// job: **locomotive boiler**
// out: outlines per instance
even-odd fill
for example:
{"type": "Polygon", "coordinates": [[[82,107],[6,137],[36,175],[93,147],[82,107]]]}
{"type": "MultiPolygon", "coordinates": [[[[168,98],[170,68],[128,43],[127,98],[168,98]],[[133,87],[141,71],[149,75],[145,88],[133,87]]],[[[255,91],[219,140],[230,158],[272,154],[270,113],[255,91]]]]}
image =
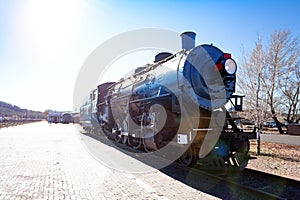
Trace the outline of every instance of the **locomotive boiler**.
{"type": "Polygon", "coordinates": [[[235,89],[237,65],[229,53],[225,53],[215,46],[206,44],[195,46],[195,32],[185,32],[181,34],[182,40],[182,50],[176,53],[163,52],[156,55],[153,63],[137,68],[128,76],[116,82],[105,83],[98,86],[91,96],[93,104],[91,110],[95,110],[92,114],[98,121],[101,128],[108,137],[118,142],[131,146],[136,149],[143,149],[147,152],[154,152],[162,156],[178,160],[183,166],[189,166],[196,163],[218,169],[234,167],[244,169],[249,159],[249,137],[238,128],[224,105],[233,97],[235,89]]]}

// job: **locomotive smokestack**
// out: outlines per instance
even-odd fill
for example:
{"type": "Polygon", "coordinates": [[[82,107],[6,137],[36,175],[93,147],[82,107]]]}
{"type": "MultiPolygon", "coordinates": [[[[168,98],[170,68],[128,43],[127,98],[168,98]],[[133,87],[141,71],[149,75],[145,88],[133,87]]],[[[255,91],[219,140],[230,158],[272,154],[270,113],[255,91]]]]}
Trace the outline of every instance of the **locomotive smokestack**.
{"type": "Polygon", "coordinates": [[[182,49],[189,50],[195,47],[195,38],[196,34],[195,32],[187,31],[189,32],[184,32],[179,36],[181,36],[182,44],[182,49]]]}

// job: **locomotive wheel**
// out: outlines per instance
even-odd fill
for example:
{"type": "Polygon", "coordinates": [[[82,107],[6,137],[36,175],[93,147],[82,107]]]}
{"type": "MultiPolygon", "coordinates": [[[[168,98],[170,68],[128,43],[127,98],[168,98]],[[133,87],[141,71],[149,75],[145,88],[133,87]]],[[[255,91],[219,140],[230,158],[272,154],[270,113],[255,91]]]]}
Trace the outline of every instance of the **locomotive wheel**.
{"type": "Polygon", "coordinates": [[[153,150],[151,149],[149,149],[144,143],[143,145],[145,152],[149,152],[153,150]]]}
{"type": "Polygon", "coordinates": [[[121,140],[122,144],[126,145],[127,144],[128,144],[128,130],[129,130],[128,125],[128,123],[125,119],[123,122],[123,131],[126,133],[127,133],[127,134],[123,134],[121,136],[121,140]]]}
{"type": "Polygon", "coordinates": [[[120,143],[121,141],[121,137],[122,139],[120,131],[117,131],[115,135],[114,134],[114,138],[115,142],[120,143]]]}
{"type": "Polygon", "coordinates": [[[231,159],[234,167],[240,168],[239,169],[240,171],[244,170],[248,163],[250,156],[249,154],[250,144],[248,140],[244,140],[240,145],[240,149],[239,147],[238,151],[231,155],[231,159]]]}
{"type": "Polygon", "coordinates": [[[128,136],[122,135],[121,140],[122,144],[126,145],[128,140],[128,136]]]}
{"type": "Polygon", "coordinates": [[[233,166],[238,168],[239,170],[243,171],[246,167],[248,163],[249,157],[250,157],[248,153],[245,153],[237,152],[232,156],[233,166]]]}
{"type": "Polygon", "coordinates": [[[155,142],[158,149],[159,149],[163,148],[166,144],[164,142],[164,134],[166,133],[163,132],[161,132],[155,135],[155,142]]]}
{"type": "Polygon", "coordinates": [[[149,148],[148,148],[145,142],[145,140],[143,140],[143,148],[145,152],[149,152],[153,150],[149,148]]]}
{"type": "Polygon", "coordinates": [[[111,131],[105,128],[102,128],[102,132],[103,136],[108,137],[106,138],[111,139],[111,131]]]}
{"type": "Polygon", "coordinates": [[[116,142],[119,143],[121,140],[122,139],[121,134],[121,129],[118,122],[116,122],[114,128],[112,130],[113,137],[116,142]]]}
{"type": "Polygon", "coordinates": [[[181,165],[186,167],[189,166],[193,165],[195,162],[197,158],[195,151],[195,148],[191,146],[179,157],[179,159],[178,160],[181,165]]]}
{"type": "MultiPolygon", "coordinates": [[[[164,147],[165,145],[166,144],[162,142],[164,141],[163,138],[164,140],[163,134],[165,133],[161,132],[159,133],[158,133],[154,136],[153,140],[154,138],[155,145],[157,150],[158,150],[164,147]]],[[[157,151],[150,148],[147,147],[145,143],[143,146],[144,146],[144,150],[147,152],[153,151],[157,151]]]]}
{"type": "Polygon", "coordinates": [[[151,107],[149,111],[148,116],[151,122],[148,124],[150,131],[150,135],[148,131],[148,136],[144,135],[144,137],[151,137],[149,138],[145,138],[145,140],[146,140],[150,140],[151,142],[150,147],[146,145],[145,141],[144,142],[144,148],[146,152],[153,151],[160,149],[166,145],[163,143],[164,139],[164,128],[166,124],[168,121],[168,111],[163,104],[156,103],[156,104],[151,105],[151,107]]]}
{"type": "Polygon", "coordinates": [[[130,135],[128,137],[128,141],[129,145],[133,147],[134,149],[138,149],[141,148],[142,144],[142,139],[137,137],[134,137],[130,135]]]}
{"type": "Polygon", "coordinates": [[[226,165],[224,158],[216,156],[210,156],[206,159],[208,159],[208,164],[209,162],[208,169],[209,170],[222,171],[226,171],[228,169],[228,165],[226,165]]]}

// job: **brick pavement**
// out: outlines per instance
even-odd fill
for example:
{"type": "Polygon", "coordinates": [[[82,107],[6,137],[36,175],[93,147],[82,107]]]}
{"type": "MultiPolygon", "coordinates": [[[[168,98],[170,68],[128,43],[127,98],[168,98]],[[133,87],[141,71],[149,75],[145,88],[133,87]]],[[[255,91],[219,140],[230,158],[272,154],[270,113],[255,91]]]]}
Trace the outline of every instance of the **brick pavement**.
{"type": "Polygon", "coordinates": [[[79,133],[75,125],[55,124],[50,125],[45,122],[41,122],[9,128],[2,128],[0,131],[0,200],[5,199],[184,199],[216,199],[209,195],[191,188],[167,176],[156,170],[143,175],[128,174],[108,168],[95,160],[85,149],[81,143],[78,135],[79,133]]]}

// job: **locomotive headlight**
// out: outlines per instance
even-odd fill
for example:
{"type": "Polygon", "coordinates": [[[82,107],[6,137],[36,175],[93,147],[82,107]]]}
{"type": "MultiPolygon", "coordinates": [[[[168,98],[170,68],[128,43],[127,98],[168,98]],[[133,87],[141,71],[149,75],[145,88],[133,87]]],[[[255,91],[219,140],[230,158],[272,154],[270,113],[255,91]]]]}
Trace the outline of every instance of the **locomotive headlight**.
{"type": "Polygon", "coordinates": [[[227,59],[225,62],[225,69],[227,73],[231,75],[235,73],[237,69],[237,67],[235,61],[232,59],[227,59]]]}

